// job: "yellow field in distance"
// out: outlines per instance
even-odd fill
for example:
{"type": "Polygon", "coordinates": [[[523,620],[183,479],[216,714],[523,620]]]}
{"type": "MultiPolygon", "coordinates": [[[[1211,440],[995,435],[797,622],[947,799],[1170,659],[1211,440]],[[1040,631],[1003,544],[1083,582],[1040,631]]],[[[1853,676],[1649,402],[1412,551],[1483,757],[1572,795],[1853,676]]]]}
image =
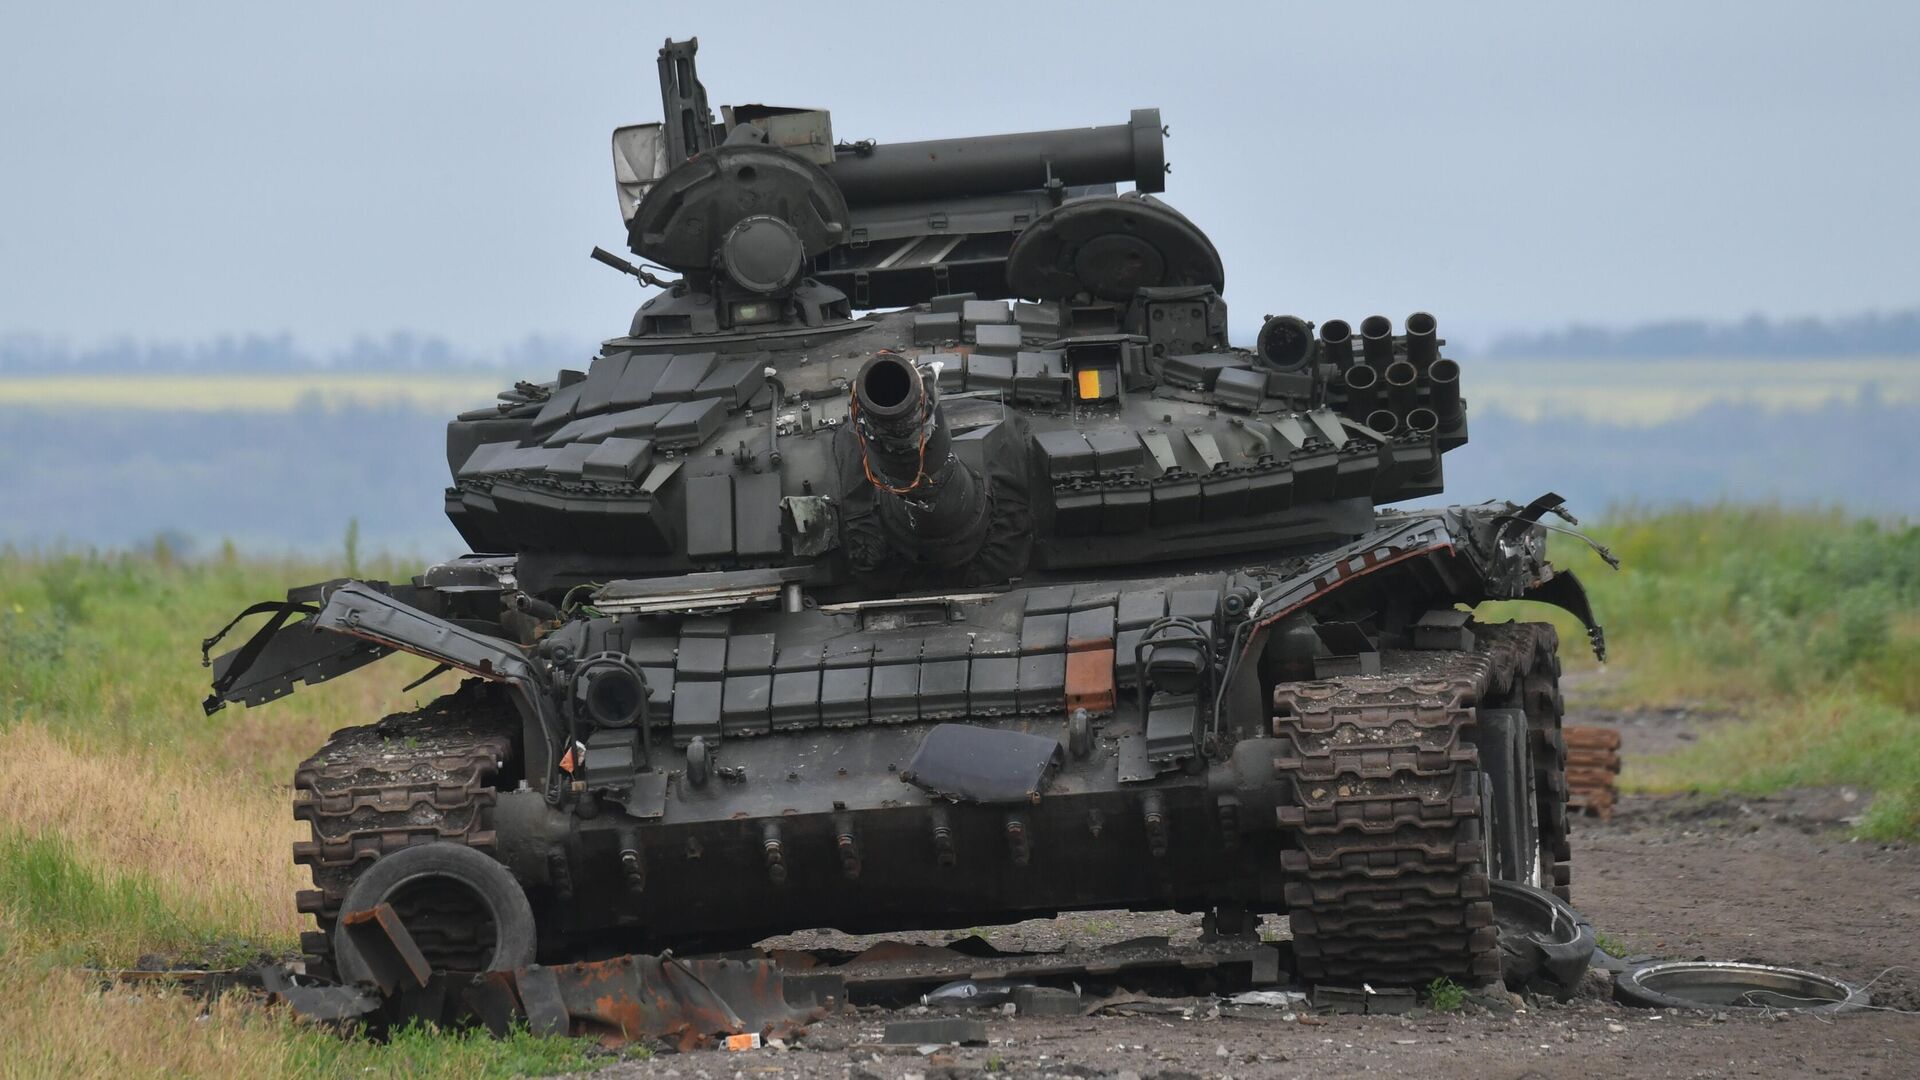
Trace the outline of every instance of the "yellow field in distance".
{"type": "Polygon", "coordinates": [[[449,413],[485,406],[519,377],[503,372],[417,373],[405,374],[304,372],[300,373],[35,375],[0,377],[0,404],[68,408],[119,408],[194,411],[244,410],[281,411],[312,405],[331,408],[406,404],[449,413]]]}
{"type": "Polygon", "coordinates": [[[1870,394],[1887,404],[1920,405],[1920,357],[1820,359],[1665,358],[1661,359],[1525,360],[1462,360],[1462,391],[1473,413],[1496,412],[1532,421],[1556,416],[1637,425],[1668,423],[1718,404],[1744,405],[1774,411],[1791,411],[1858,402],[1870,394]]]}
{"type": "MultiPolygon", "coordinates": [[[[1559,360],[1481,359],[1463,359],[1463,390],[1474,413],[1499,413],[1531,421],[1558,416],[1634,425],[1670,423],[1718,403],[1789,411],[1856,402],[1871,394],[1887,404],[1920,405],[1920,357],[1778,360],[1700,358],[1559,360]]],[[[549,372],[508,373],[503,371],[418,374],[352,373],[157,374],[0,377],[0,404],[66,408],[126,408],[183,411],[251,410],[276,411],[314,405],[330,408],[407,404],[446,414],[483,406],[520,377],[551,377],[549,372]]]]}

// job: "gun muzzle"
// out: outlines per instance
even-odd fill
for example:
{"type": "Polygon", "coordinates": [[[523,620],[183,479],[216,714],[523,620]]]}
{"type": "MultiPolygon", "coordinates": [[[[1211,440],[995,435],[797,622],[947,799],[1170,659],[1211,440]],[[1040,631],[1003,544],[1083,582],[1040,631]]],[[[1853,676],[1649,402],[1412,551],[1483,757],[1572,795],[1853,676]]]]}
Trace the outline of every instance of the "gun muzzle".
{"type": "Polygon", "coordinates": [[[951,436],[934,386],[921,370],[902,357],[885,352],[870,359],[857,374],[853,390],[857,412],[854,432],[860,440],[866,479],[881,492],[895,497],[900,513],[883,513],[894,548],[923,559],[964,562],[977,551],[989,525],[987,489],[983,480],[953,454],[951,436]]]}

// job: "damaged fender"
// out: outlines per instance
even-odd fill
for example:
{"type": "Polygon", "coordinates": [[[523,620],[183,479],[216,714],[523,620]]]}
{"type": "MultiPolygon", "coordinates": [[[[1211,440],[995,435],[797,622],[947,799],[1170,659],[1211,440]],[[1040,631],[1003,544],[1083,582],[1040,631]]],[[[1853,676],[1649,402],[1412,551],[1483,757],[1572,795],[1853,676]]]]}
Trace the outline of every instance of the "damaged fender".
{"type": "MultiPolygon", "coordinates": [[[[286,696],[300,683],[315,684],[400,650],[505,686],[523,717],[529,777],[546,777],[557,757],[553,743],[562,730],[541,672],[520,647],[508,641],[471,630],[410,605],[390,594],[385,583],[345,580],[296,591],[287,602],[254,605],[234,620],[271,610],[276,614],[244,646],[210,661],[215,673],[213,691],[204,704],[209,715],[232,700],[252,705],[286,696]],[[316,593],[317,607],[295,598],[310,591],[316,593]],[[289,625],[286,620],[296,613],[306,617],[289,625]]],[[[203,643],[203,652],[211,650],[232,624],[203,643]]]]}

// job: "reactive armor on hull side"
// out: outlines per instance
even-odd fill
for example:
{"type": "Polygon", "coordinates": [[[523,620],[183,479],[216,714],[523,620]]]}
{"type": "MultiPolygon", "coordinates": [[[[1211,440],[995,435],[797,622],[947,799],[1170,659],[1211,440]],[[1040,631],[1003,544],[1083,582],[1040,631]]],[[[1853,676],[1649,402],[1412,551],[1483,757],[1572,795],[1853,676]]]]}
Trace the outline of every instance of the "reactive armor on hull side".
{"type": "Polygon", "coordinates": [[[660,62],[666,121],[614,133],[619,201],[640,268],[596,248],[596,258],[661,287],[585,370],[515,387],[449,425],[447,512],[475,552],[405,583],[336,581],[294,590],[244,646],[217,659],[210,707],[265,701],[403,650],[474,677],[427,708],[338,733],[296,775],[296,813],[313,827],[295,858],[311,866],[309,965],[353,974],[362,962],[337,925],[342,913],[390,902],[436,965],[469,970],[670,944],[733,944],[799,928],[950,927],[1096,907],[1210,911],[1222,927],[1285,911],[1306,978],[1397,983],[1497,975],[1488,876],[1566,887],[1568,853],[1555,639],[1544,625],[1477,623],[1461,607],[1500,597],[1548,600],[1593,623],[1577,581],[1545,564],[1543,516],[1558,498],[1398,514],[1375,507],[1441,490],[1441,455],[1467,441],[1465,402],[1430,315],[1347,323],[1268,318],[1253,350],[1228,345],[1222,264],[1204,233],[1160,200],[1163,130],[1153,109],[1111,127],[883,146],[836,142],[826,112],[749,106],[710,116],[688,43],[667,43],[660,62]]]}

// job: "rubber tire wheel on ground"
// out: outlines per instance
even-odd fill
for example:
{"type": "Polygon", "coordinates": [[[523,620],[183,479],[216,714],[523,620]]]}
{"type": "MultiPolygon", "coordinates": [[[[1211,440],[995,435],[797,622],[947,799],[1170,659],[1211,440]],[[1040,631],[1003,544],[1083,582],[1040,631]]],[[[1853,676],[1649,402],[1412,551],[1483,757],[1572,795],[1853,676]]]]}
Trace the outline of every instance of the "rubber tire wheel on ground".
{"type": "Polygon", "coordinates": [[[1767,1004],[1747,1005],[1723,1004],[1696,1000],[1655,990],[1639,981],[1647,973],[1693,966],[1724,969],[1732,976],[1741,968],[1770,968],[1845,987],[1847,997],[1791,1011],[1823,1017],[1855,1012],[1871,1007],[1871,997],[1864,988],[1801,969],[1735,962],[1679,961],[1657,960],[1637,964],[1615,975],[1613,1000],[1621,1004],[1639,1008],[1703,1011],[1735,1010],[1748,1014],[1783,1008],[1767,1004]]]}
{"type": "Polygon", "coordinates": [[[1510,990],[1549,994],[1562,1003],[1573,999],[1590,966],[1596,945],[1596,935],[1591,923],[1557,895],[1546,889],[1520,882],[1496,881],[1491,884],[1500,936],[1503,980],[1510,990]],[[1510,932],[1504,915],[1517,907],[1529,913],[1531,926],[1520,932],[1510,932]]]}
{"type": "MultiPolygon", "coordinates": [[[[354,881],[345,898],[341,916],[373,907],[413,882],[430,878],[447,878],[471,890],[487,908],[495,925],[494,952],[485,970],[514,970],[534,962],[537,937],[532,909],[520,885],[503,865],[483,853],[457,843],[435,842],[408,847],[378,860],[354,881]]],[[[343,983],[371,981],[371,972],[342,925],[337,924],[334,932],[336,968],[343,983]]]]}

